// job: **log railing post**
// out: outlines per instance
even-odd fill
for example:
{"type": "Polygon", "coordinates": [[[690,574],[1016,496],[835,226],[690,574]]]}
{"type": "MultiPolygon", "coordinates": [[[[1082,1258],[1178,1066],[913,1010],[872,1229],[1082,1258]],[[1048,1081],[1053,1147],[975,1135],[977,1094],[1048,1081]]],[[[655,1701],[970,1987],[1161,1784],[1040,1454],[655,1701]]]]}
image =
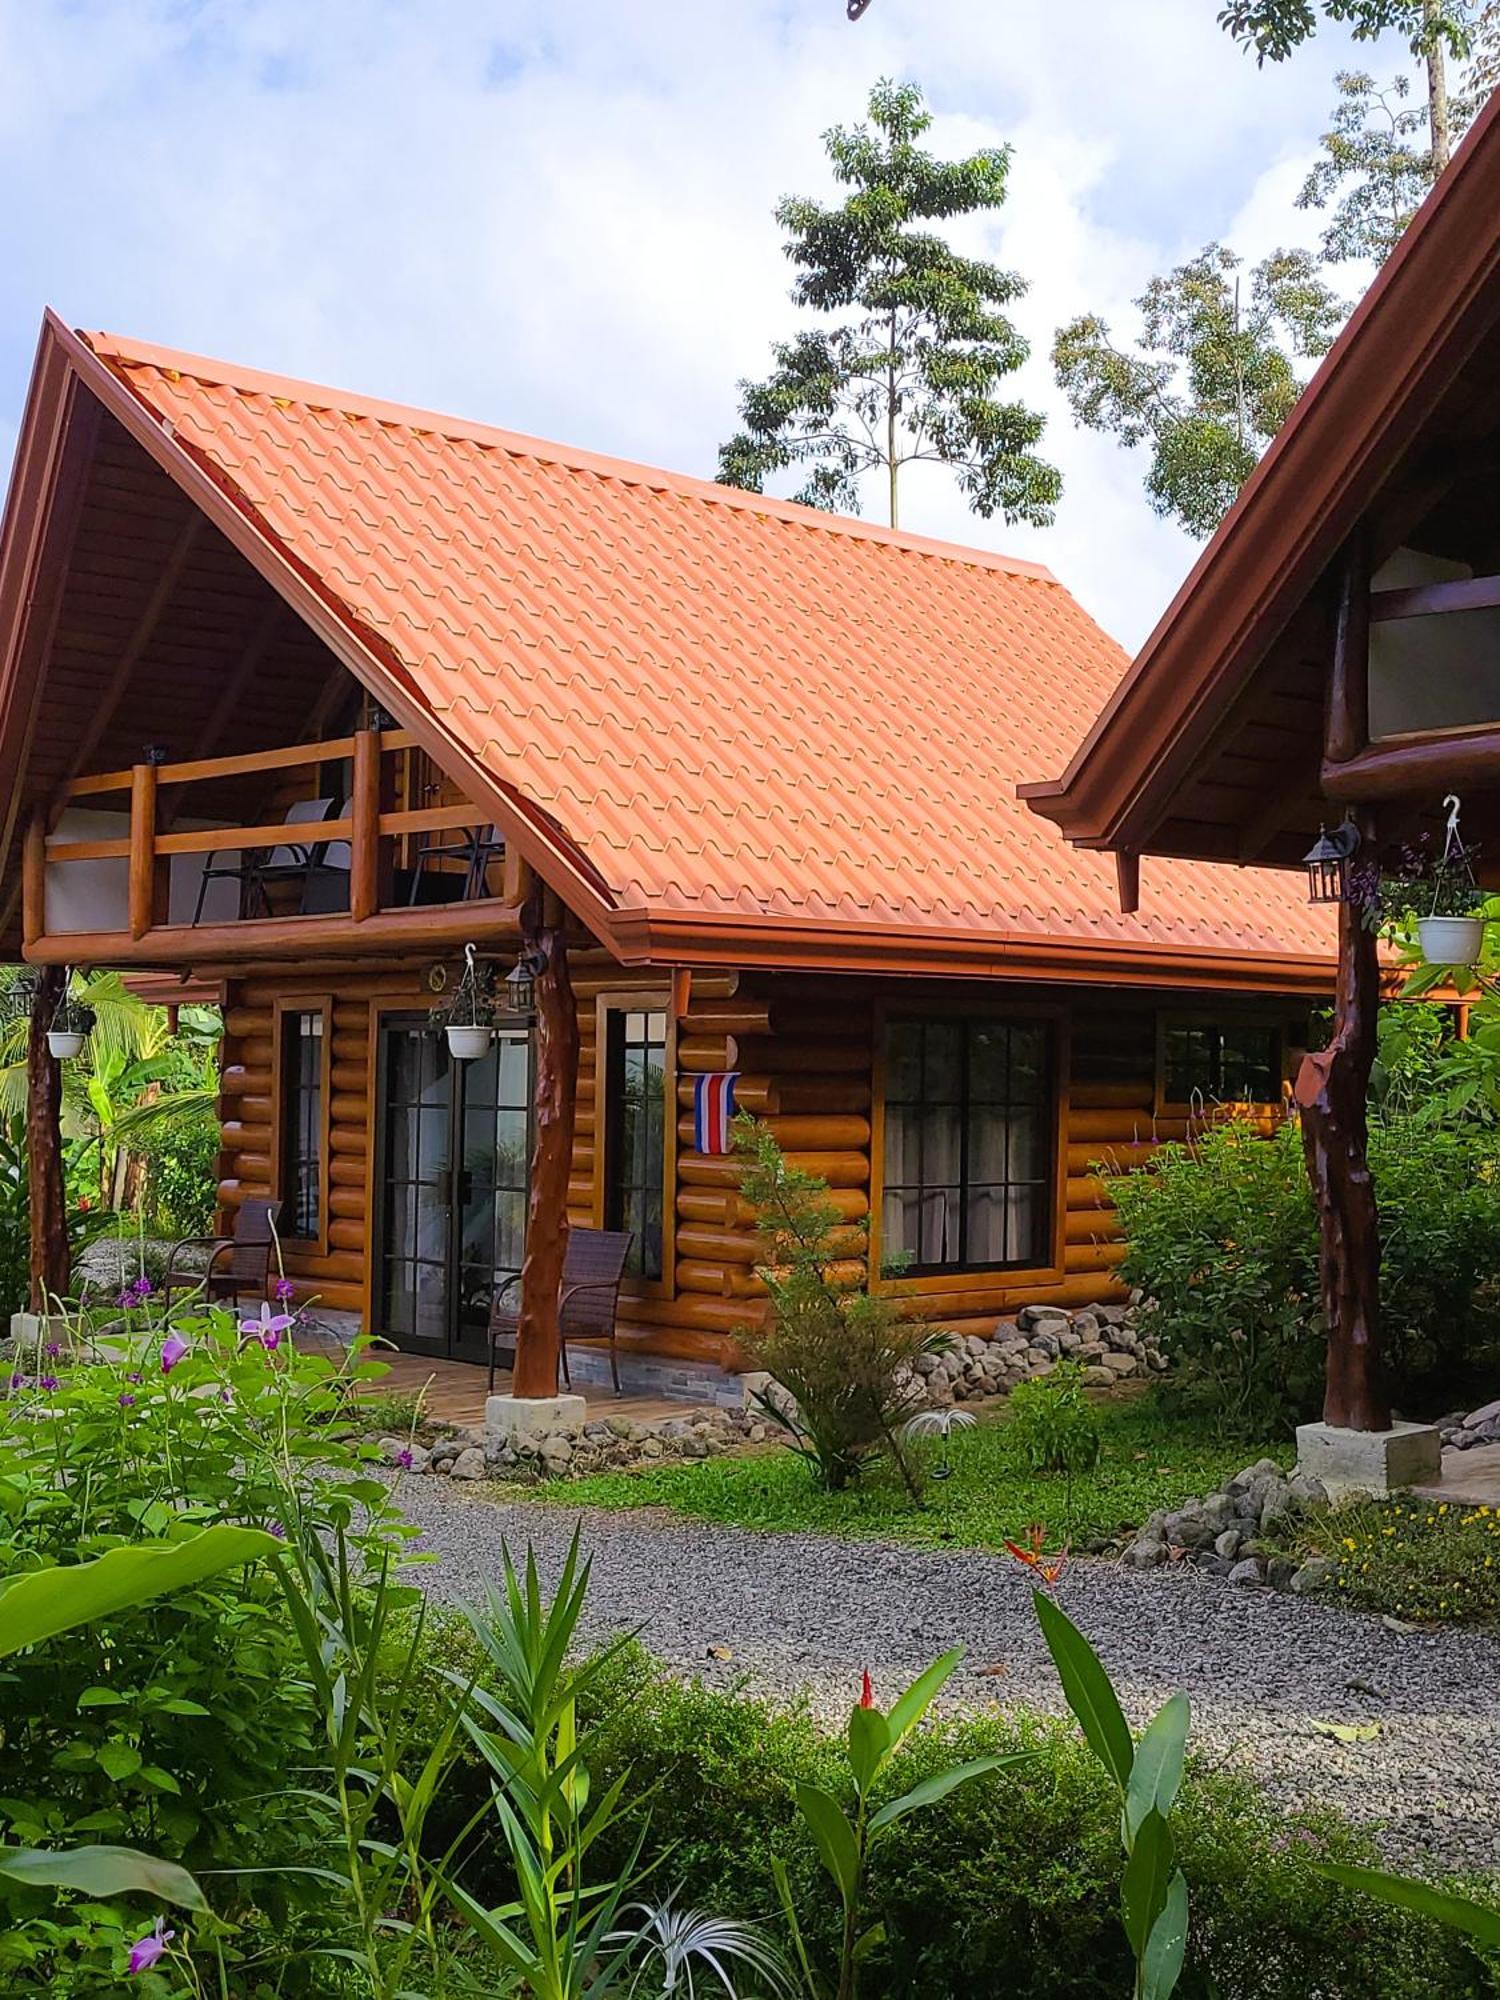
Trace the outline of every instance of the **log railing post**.
{"type": "Polygon", "coordinates": [[[27,1054],[27,1159],[29,1202],[29,1257],[30,1305],[32,1312],[49,1313],[52,1300],[66,1295],[71,1281],[61,1127],[61,1069],[48,1047],[46,1038],[69,977],[63,966],[38,968],[29,1019],[27,1054]]]}
{"type": "Polygon", "coordinates": [[[46,853],[47,819],[45,807],[38,805],[31,811],[25,831],[22,862],[22,926],[23,948],[36,944],[46,933],[46,853]]]}
{"type": "Polygon", "coordinates": [[[157,808],[157,766],[152,763],[139,763],[132,768],[128,873],[128,919],[131,938],[139,941],[152,929],[157,913],[157,864],[155,851],[157,808]]]}
{"type": "Polygon", "coordinates": [[[557,1394],[560,1351],[559,1303],[568,1236],[567,1198],[575,1128],[579,1037],[576,1001],[570,979],[563,922],[546,923],[539,883],[528,897],[521,924],[525,949],[536,956],[534,1060],[534,1134],[512,1392],[519,1397],[547,1398],[557,1394]]]}
{"type": "MultiPolygon", "coordinates": [[[[1360,1431],[1384,1431],[1390,1428],[1391,1412],[1383,1374],[1379,1329],[1379,1236],[1376,1198],[1367,1155],[1367,1091],[1376,1046],[1379,985],[1377,942],[1356,905],[1345,902],[1339,908],[1339,955],[1334,1029],[1327,1047],[1304,1058],[1294,1092],[1301,1115],[1305,1157],[1319,1222],[1321,1293],[1328,1338],[1324,1423],[1360,1431]]],[[[1361,816],[1361,831],[1369,838],[1368,816],[1361,816]]]]}
{"type": "Polygon", "coordinates": [[[379,908],[379,830],[381,762],[381,736],[378,728],[367,727],[356,730],[353,740],[353,766],[351,792],[352,827],[350,881],[350,916],[355,923],[366,921],[379,908]]]}

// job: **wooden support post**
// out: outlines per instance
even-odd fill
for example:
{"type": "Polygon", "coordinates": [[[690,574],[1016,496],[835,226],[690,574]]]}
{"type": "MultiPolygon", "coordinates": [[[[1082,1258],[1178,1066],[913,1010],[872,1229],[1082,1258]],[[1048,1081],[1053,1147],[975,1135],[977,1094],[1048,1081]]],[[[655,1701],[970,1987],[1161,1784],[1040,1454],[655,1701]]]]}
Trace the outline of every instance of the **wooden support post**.
{"type": "Polygon", "coordinates": [[[1379,1331],[1379,1239],[1376,1197],[1367,1157],[1367,1091],[1376,1044],[1379,985],[1377,943],[1356,906],[1340,905],[1338,980],[1333,1034],[1326,1049],[1304,1056],[1294,1092],[1301,1115],[1305,1156],[1319,1221],[1321,1294],[1328,1334],[1324,1422],[1360,1432],[1389,1429],[1391,1413],[1382,1370],[1379,1331]]]}
{"type": "Polygon", "coordinates": [[[544,921],[541,885],[536,883],[526,902],[522,924],[525,949],[540,961],[535,983],[534,1136],[512,1393],[519,1397],[552,1397],[558,1392],[560,1348],[559,1303],[568,1236],[567,1202],[575,1126],[579,1040],[577,1009],[569,972],[564,928],[544,921]]]}
{"type": "Polygon", "coordinates": [[[71,1281],[61,1127],[61,1070],[48,1048],[47,1034],[69,977],[64,967],[39,968],[29,1021],[27,1056],[27,1161],[29,1204],[29,1266],[31,1311],[49,1312],[52,1299],[66,1296],[71,1281]]]}
{"type": "Polygon", "coordinates": [[[128,876],[128,909],[130,934],[133,940],[141,940],[152,929],[157,913],[157,866],[155,853],[157,788],[157,767],[143,762],[132,767],[128,876]]]}
{"type": "Polygon", "coordinates": [[[366,922],[379,908],[379,829],[381,760],[381,736],[378,728],[357,729],[354,736],[351,808],[353,824],[350,879],[350,916],[355,923],[366,922]]]}
{"type": "Polygon", "coordinates": [[[46,852],[47,818],[45,808],[39,805],[34,807],[27,821],[22,858],[22,925],[23,947],[30,947],[46,934],[46,852]]]}

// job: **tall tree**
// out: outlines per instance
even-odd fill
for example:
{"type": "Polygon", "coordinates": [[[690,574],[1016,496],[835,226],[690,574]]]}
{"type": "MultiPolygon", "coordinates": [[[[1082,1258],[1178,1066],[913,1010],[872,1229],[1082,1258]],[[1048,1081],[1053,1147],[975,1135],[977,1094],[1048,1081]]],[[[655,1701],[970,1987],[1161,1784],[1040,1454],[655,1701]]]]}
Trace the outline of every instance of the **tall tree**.
{"type": "Polygon", "coordinates": [[[860,475],[875,469],[885,473],[890,524],[898,525],[899,469],[922,459],[948,465],[977,513],[1043,524],[1051,521],[1062,484],[1057,470],[1033,453],[1046,419],[1019,401],[1000,400],[999,385],[1027,359],[1028,347],[1004,313],[1027,289],[1020,275],[963,255],[926,224],[998,209],[1005,199],[1010,149],[991,147],[960,160],[941,160],[917,146],[932,120],[917,86],[881,80],[868,98],[868,123],[827,131],[824,142],[838,182],[852,191],[837,207],[789,196],[776,209],[798,277],[790,295],[797,304],[840,319],[773,346],[775,368],[767,380],[740,383],[742,430],[720,449],[719,481],[760,492],[768,475],[796,465],[809,469],[796,498],[814,506],[858,512],[860,475]]]}
{"type": "Polygon", "coordinates": [[[1373,40],[1390,30],[1402,34],[1426,71],[1430,154],[1434,176],[1447,166],[1454,140],[1454,122],[1448,87],[1447,58],[1467,58],[1476,21],[1488,11],[1488,0],[1230,0],[1219,9],[1218,22],[1238,42],[1253,49],[1259,63],[1282,61],[1316,33],[1321,19],[1350,26],[1356,39],[1373,40]]]}
{"type": "Polygon", "coordinates": [[[1119,346],[1099,315],[1084,315],[1059,331],[1051,355],[1056,376],[1079,423],[1151,450],[1146,486],[1152,508],[1199,536],[1211,534],[1301,391],[1294,360],[1318,357],[1333,343],[1345,311],[1306,252],[1276,251],[1242,278],[1240,259],[1221,244],[1211,244],[1194,259],[1151,283],[1137,302],[1143,321],[1140,341],[1119,346]]]}
{"type": "Polygon", "coordinates": [[[1323,260],[1332,263],[1363,259],[1381,264],[1394,248],[1435,179],[1430,147],[1412,143],[1424,120],[1421,110],[1408,104],[1409,79],[1398,75],[1384,91],[1365,72],[1340,72],[1335,81],[1341,97],[1322,141],[1322,156],[1310,172],[1297,199],[1298,208],[1334,209],[1322,239],[1323,260]]]}

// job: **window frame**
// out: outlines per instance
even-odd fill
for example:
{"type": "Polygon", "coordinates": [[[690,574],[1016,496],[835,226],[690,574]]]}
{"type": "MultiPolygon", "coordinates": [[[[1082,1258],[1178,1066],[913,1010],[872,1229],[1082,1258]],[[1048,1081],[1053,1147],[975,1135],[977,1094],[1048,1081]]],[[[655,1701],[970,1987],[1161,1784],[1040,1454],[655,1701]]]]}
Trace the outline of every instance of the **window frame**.
{"type": "Polygon", "coordinates": [[[288,1115],[288,1078],[285,1057],[288,1019],[313,1015],[321,1018],[319,1078],[318,1159],[318,1231],[312,1236],[297,1235],[294,1228],[278,1225],[278,1236],[285,1245],[303,1254],[327,1255],[329,1240],[331,1173],[333,996],[329,992],[280,998],[273,1005],[271,1158],[269,1163],[271,1195],[283,1204],[284,1213],[289,1214],[292,1203],[287,1174],[288,1151],[292,1133],[288,1115]]]}
{"type": "MultiPolygon", "coordinates": [[[[1192,1118],[1198,1108],[1194,1098],[1175,1098],[1168,1094],[1167,1042],[1170,1031],[1177,1028],[1252,1029],[1269,1032],[1272,1038],[1272,1073],[1275,1095],[1255,1103],[1279,1104],[1284,1094],[1289,1025],[1281,1012],[1229,1008],[1225,1009],[1171,1009],[1158,1012],[1156,1025],[1155,1108],[1158,1115],[1192,1118]]],[[[1219,1104],[1236,1104],[1244,1100],[1203,1097],[1202,1104],[1206,1111],[1219,1104]]]]}
{"type": "Polygon", "coordinates": [[[617,1013],[662,1013],[666,1022],[663,1093],[661,1276],[655,1279],[627,1272],[622,1289],[634,1296],[675,1299],[675,1239],[679,1105],[677,1061],[678,1024],[669,987],[609,989],[595,996],[595,1057],[591,1226],[602,1229],[612,1226],[607,1220],[613,1125],[611,1098],[613,1087],[610,1016],[617,1013]]]}
{"type": "Polygon", "coordinates": [[[973,1293],[983,1310],[983,1298],[1061,1283],[1065,1275],[1066,1241],[1067,1124],[1069,1099],[1070,1015],[1066,1006],[1046,1002],[1031,1004],[937,995],[922,1004],[876,1002],[873,1021],[872,1090],[868,1232],[868,1281],[871,1292],[915,1296],[961,1292],[973,1293]],[[1032,1264],[972,1264],[918,1268],[901,1273],[884,1273],[883,1212],[885,1189],[885,1123],[888,1026],[899,1020],[994,1021],[1042,1027],[1047,1033],[1052,1118],[1048,1122],[1051,1152],[1050,1171],[1046,1178],[1050,1205],[1047,1262],[1032,1264]]]}

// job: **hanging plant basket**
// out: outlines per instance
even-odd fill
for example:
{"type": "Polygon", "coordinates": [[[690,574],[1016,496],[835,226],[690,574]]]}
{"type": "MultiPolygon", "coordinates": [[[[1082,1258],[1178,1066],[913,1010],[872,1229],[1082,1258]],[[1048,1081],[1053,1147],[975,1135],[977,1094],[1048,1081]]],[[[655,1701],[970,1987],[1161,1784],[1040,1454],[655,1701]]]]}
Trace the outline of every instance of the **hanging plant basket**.
{"type": "Polygon", "coordinates": [[[1416,919],[1416,928],[1422,956],[1427,963],[1436,966],[1471,967],[1478,963],[1483,951],[1485,928],[1484,919],[1475,915],[1430,915],[1416,919]]]}
{"type": "Polygon", "coordinates": [[[47,1042],[50,1055],[59,1060],[74,1059],[83,1053],[88,1036],[95,1026],[96,1016],[93,1009],[75,999],[70,992],[65,991],[57,1007],[47,1032],[47,1042]]]}
{"type": "Polygon", "coordinates": [[[494,1037],[496,1008],[490,968],[482,975],[477,963],[474,944],[465,945],[465,969],[457,985],[432,1012],[433,1024],[444,1032],[450,1054],[454,1060],[463,1062],[478,1060],[488,1052],[494,1037]]]}
{"type": "Polygon", "coordinates": [[[82,1054],[86,1041],[86,1035],[80,1031],[68,1028],[52,1028],[47,1033],[48,1052],[56,1059],[72,1059],[82,1054]]]}
{"type": "Polygon", "coordinates": [[[467,1061],[481,1059],[487,1052],[493,1039],[494,1028],[487,1024],[459,1024],[449,1023],[445,1029],[449,1052],[456,1060],[467,1061]]]}

